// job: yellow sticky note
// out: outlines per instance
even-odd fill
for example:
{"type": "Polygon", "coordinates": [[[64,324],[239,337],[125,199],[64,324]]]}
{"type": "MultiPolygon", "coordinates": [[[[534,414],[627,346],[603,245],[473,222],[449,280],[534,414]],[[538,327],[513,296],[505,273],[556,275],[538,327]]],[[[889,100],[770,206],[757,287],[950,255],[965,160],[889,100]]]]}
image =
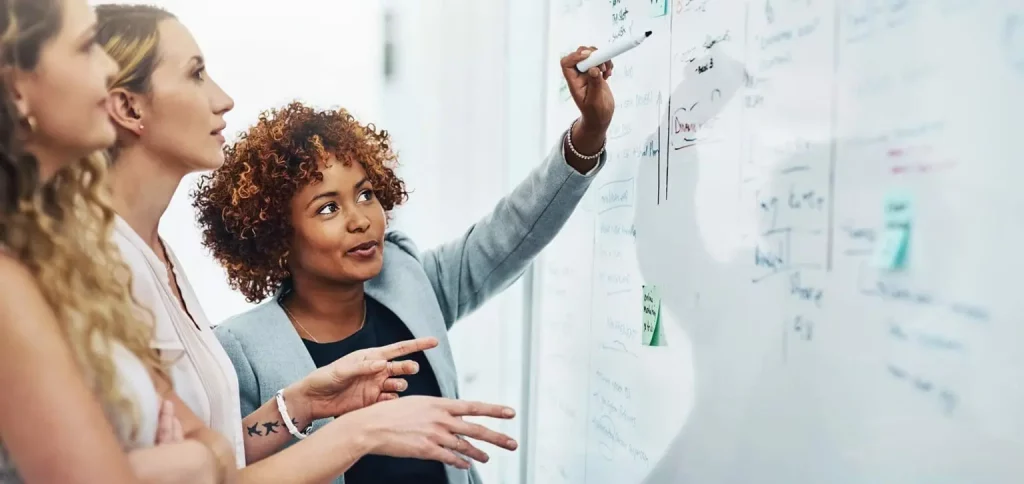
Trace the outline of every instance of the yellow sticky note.
{"type": "Polygon", "coordinates": [[[644,285],[643,287],[642,344],[645,346],[665,346],[664,338],[662,334],[660,313],[661,305],[661,297],[656,285],[644,285]]]}

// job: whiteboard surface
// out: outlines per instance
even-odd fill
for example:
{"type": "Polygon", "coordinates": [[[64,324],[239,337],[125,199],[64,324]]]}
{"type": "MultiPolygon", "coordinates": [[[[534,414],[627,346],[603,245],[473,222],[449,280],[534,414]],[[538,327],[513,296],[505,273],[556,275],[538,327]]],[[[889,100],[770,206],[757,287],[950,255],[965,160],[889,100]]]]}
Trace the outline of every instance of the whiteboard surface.
{"type": "MultiPolygon", "coordinates": [[[[550,15],[548,66],[579,45],[605,45],[615,37],[654,30],[644,45],[617,58],[612,84],[617,106],[608,144],[609,160],[581,207],[538,264],[535,283],[535,372],[532,384],[530,483],[889,483],[1024,483],[1024,301],[1017,281],[1024,268],[1021,114],[1024,110],[1024,2],[1005,0],[672,0],[552,0],[550,15]],[[884,238],[883,207],[894,196],[909,200],[913,212],[906,264],[895,268],[874,265],[873,254],[884,238]],[[662,321],[667,347],[640,345],[642,285],[656,284],[662,295],[662,321]]],[[[559,72],[548,72],[547,135],[555,143],[577,114],[559,72]]]]}

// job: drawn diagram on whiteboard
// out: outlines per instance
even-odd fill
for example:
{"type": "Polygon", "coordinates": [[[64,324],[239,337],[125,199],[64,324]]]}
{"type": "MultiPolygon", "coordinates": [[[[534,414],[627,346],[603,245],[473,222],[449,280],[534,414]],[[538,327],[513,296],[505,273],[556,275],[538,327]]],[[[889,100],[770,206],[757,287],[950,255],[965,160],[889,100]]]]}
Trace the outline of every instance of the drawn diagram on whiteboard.
{"type": "MultiPolygon", "coordinates": [[[[746,82],[746,71],[740,62],[720,52],[716,52],[688,62],[686,78],[668,100],[664,121],[667,138],[664,160],[660,156],[658,162],[657,203],[668,199],[672,159],[678,157],[677,153],[700,144],[714,142],[713,136],[709,136],[713,129],[718,116],[732,98],[746,82]]],[[[720,37],[709,39],[706,46],[714,46],[729,38],[727,33],[720,37]]],[[[661,129],[652,137],[660,140],[661,129]]]]}

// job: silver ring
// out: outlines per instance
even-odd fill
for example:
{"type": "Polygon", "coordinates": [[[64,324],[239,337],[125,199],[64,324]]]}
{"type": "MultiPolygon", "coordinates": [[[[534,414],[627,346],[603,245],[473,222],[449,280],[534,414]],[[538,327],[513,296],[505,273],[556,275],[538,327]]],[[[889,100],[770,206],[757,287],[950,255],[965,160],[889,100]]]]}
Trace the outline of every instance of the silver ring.
{"type": "Polygon", "coordinates": [[[392,367],[392,363],[393,362],[389,361],[386,363],[386,367],[388,375],[389,376],[394,376],[393,370],[392,367]]]}

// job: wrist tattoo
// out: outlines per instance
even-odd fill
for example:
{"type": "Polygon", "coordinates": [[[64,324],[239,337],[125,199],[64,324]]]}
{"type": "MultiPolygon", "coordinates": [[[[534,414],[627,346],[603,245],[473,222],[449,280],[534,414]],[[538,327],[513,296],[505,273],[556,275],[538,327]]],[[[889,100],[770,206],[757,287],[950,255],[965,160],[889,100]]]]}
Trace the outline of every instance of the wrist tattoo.
{"type": "MultiPolygon", "coordinates": [[[[251,426],[246,426],[247,435],[251,437],[254,436],[268,436],[271,434],[276,434],[281,432],[283,424],[280,420],[274,420],[261,423],[257,422],[251,426]]],[[[293,418],[292,422],[296,427],[300,427],[297,420],[293,418]]]]}

